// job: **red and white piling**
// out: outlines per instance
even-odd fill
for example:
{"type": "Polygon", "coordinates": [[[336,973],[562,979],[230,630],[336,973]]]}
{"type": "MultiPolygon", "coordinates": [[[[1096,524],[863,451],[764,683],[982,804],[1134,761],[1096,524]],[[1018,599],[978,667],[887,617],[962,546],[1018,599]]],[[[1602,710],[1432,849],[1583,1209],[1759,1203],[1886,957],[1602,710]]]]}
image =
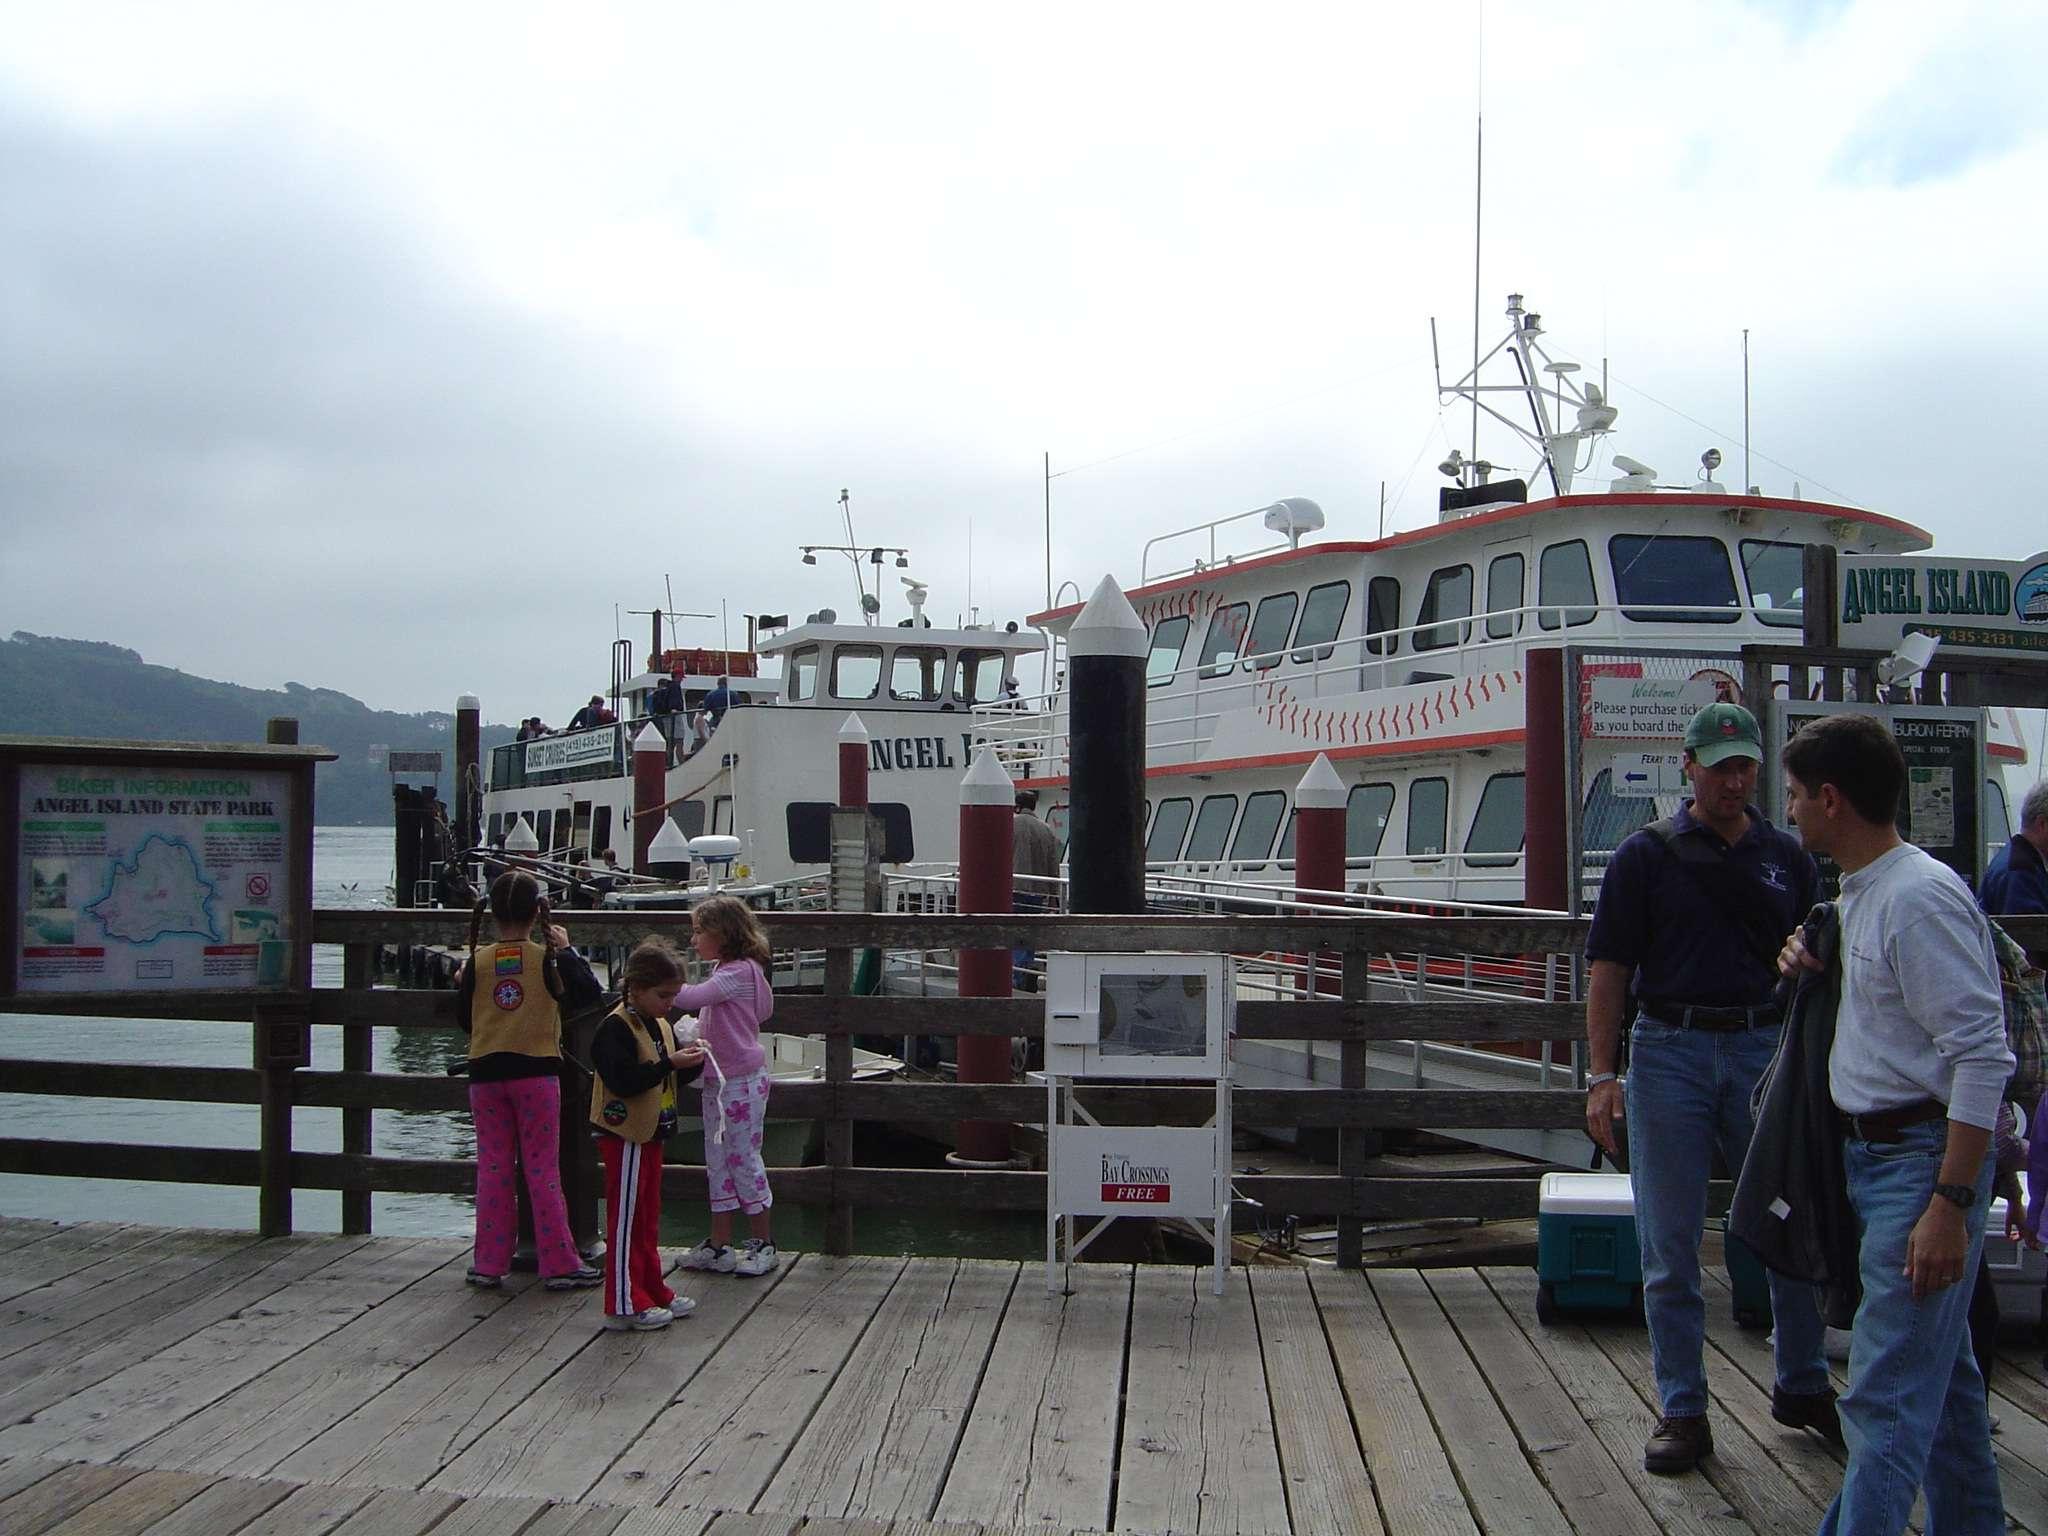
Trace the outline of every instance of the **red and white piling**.
{"type": "MultiPolygon", "coordinates": [[[[1345,888],[1345,862],[1347,790],[1325,754],[1319,753],[1298,783],[1295,794],[1295,887],[1304,900],[1315,901],[1319,892],[1341,893],[1345,888]]],[[[1339,990],[1337,977],[1325,976],[1317,955],[1308,957],[1315,982],[1312,991],[1333,993],[1339,990]]]]}
{"type": "MultiPolygon", "coordinates": [[[[1010,914],[1013,902],[1013,854],[1014,784],[991,748],[980,749],[960,786],[958,909],[962,913],[1010,914]]],[[[960,949],[957,992],[963,997],[1008,998],[1012,992],[1012,952],[1007,944],[998,949],[960,949]]],[[[962,1083],[1008,1083],[1011,1075],[1011,1042],[1007,1036],[962,1036],[957,1039],[957,1080],[962,1083]]],[[[957,1124],[953,1160],[956,1164],[1007,1166],[1011,1152],[1008,1125],[1000,1122],[962,1121],[957,1124]]]]}
{"type": "Polygon", "coordinates": [[[643,874],[651,873],[650,845],[665,820],[664,808],[668,742],[650,721],[634,739],[632,747],[633,803],[633,871],[643,874]]]}
{"type": "Polygon", "coordinates": [[[858,714],[848,715],[838,732],[838,807],[849,809],[866,809],[869,805],[868,779],[870,762],[870,734],[858,714]]]}

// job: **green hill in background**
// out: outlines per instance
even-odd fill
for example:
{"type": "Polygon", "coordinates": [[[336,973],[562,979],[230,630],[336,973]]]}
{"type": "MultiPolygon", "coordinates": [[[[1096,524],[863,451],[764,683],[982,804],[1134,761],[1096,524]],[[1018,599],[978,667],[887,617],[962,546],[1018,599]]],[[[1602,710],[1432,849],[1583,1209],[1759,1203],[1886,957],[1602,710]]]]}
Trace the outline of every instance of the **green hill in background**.
{"type": "MultiPolygon", "coordinates": [[[[283,690],[256,689],[192,676],[168,667],[146,664],[137,652],[107,643],[46,637],[18,631],[0,645],[0,729],[10,733],[120,739],[261,742],[270,717],[297,718],[301,743],[323,745],[339,754],[336,762],[318,765],[316,784],[316,820],[323,825],[389,825],[392,819],[390,781],[383,757],[385,750],[443,751],[442,794],[453,799],[454,717],[449,712],[403,713],[376,710],[345,694],[288,682],[283,690]]],[[[483,753],[514,735],[508,726],[483,727],[483,753]]]]}

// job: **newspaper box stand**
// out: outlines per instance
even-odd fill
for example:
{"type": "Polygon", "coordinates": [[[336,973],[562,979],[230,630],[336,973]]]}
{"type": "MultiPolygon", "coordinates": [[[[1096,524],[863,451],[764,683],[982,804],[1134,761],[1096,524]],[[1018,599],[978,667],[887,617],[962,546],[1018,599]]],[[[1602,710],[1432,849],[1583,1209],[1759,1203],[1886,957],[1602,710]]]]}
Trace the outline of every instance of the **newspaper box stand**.
{"type": "Polygon", "coordinates": [[[1065,1289],[1062,1248],[1068,1265],[1119,1216],[1178,1217],[1209,1228],[1214,1254],[1213,1290],[1222,1295],[1230,1246],[1230,1039],[1234,1024],[1234,989],[1230,962],[1224,955],[1051,953],[1047,954],[1045,1049],[1049,1178],[1046,1279],[1049,1294],[1065,1289]],[[1216,1094],[1213,1115],[1200,1127],[1102,1125],[1076,1101],[1078,1084],[1161,1079],[1209,1083],[1216,1094]],[[1077,1218],[1097,1218],[1085,1232],[1076,1234],[1077,1218]]]}

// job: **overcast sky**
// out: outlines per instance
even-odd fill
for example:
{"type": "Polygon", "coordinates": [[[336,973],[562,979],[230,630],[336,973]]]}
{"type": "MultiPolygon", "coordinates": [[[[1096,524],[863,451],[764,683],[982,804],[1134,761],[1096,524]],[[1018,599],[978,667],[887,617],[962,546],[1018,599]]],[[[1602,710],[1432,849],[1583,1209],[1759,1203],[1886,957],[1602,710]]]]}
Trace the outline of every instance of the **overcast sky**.
{"type": "MultiPolygon", "coordinates": [[[[1472,350],[1474,111],[1486,114],[1481,332],[1496,340],[1507,291],[1525,292],[1558,350],[1612,374],[1619,450],[1684,481],[1712,445],[1740,480],[1743,327],[1751,329],[1754,481],[1909,518],[1953,551],[2015,558],[2048,545],[2031,446],[2041,439],[2048,106],[2031,73],[2048,51],[2048,11],[2036,5],[1823,3],[1377,5],[673,6],[63,4],[0,4],[0,628],[112,640],[187,671],[265,687],[296,679],[396,709],[442,708],[474,689],[490,719],[563,718],[606,677],[616,609],[675,608],[740,614],[854,607],[846,564],[799,565],[798,544],[843,542],[837,495],[849,488],[859,542],[908,546],[934,617],[1022,618],[1046,602],[1042,452],[1051,452],[1053,581],[1135,580],[1146,538],[1295,493],[1321,502],[1333,536],[1371,536],[1384,480],[1392,530],[1433,519],[1440,458],[1469,428],[1433,391],[1428,323],[1436,315],[1448,365],[1472,350]]],[[[684,620],[683,642],[717,644],[717,621],[684,620]]],[[[892,565],[885,618],[903,616],[892,565]]],[[[1491,435],[1481,452],[1527,467],[1491,435]]]]}

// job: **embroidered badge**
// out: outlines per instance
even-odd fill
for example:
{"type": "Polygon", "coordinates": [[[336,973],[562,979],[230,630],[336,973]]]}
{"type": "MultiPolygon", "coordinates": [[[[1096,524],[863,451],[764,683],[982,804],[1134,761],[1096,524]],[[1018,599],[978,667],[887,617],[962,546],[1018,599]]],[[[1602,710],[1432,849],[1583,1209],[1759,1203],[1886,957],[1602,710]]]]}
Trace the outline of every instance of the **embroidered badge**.
{"type": "Polygon", "coordinates": [[[499,983],[493,991],[493,1000],[501,1010],[515,1011],[522,1005],[524,996],[523,988],[517,980],[507,980],[499,983]]]}
{"type": "Polygon", "coordinates": [[[523,972],[523,954],[520,946],[500,946],[495,952],[495,971],[498,976],[517,975],[523,972]]]}
{"type": "Polygon", "coordinates": [[[604,1102],[600,1111],[602,1119],[609,1125],[621,1124],[628,1118],[628,1109],[623,1100],[611,1099],[604,1102]]]}
{"type": "Polygon", "coordinates": [[[1788,890],[1784,883],[1785,867],[1776,863],[1764,862],[1759,867],[1764,884],[1773,890],[1782,891],[1788,890]]]}

